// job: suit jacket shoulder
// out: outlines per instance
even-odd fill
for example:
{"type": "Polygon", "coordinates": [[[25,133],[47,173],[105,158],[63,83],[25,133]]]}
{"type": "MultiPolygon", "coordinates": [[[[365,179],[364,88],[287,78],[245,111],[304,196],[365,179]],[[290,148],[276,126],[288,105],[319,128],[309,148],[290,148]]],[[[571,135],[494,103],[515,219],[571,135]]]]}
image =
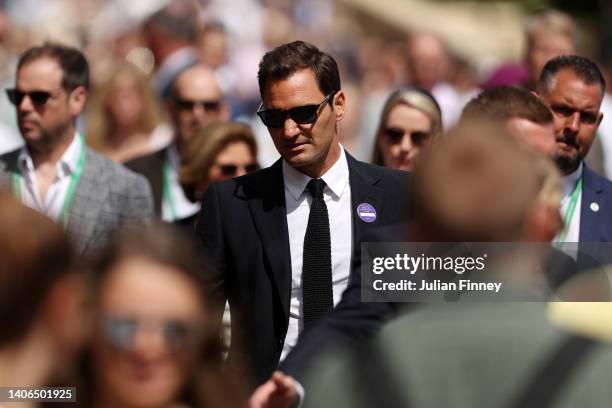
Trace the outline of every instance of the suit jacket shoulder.
{"type": "Polygon", "coordinates": [[[583,190],[581,199],[580,232],[579,238],[580,242],[612,242],[612,224],[610,220],[612,216],[612,182],[596,173],[585,166],[583,172],[583,190]]]}
{"type": "Polygon", "coordinates": [[[113,231],[120,227],[141,225],[147,222],[152,216],[153,206],[150,188],[145,179],[122,166],[88,149],[85,166],[79,183],[75,191],[74,201],[71,206],[67,230],[75,238],[80,251],[93,254],[101,251],[107,244],[113,231]]]}
{"type": "Polygon", "coordinates": [[[163,194],[163,167],[166,159],[167,147],[156,152],[130,160],[124,165],[129,169],[144,176],[150,185],[153,197],[155,214],[159,216],[161,215],[161,209],[163,194]]]}

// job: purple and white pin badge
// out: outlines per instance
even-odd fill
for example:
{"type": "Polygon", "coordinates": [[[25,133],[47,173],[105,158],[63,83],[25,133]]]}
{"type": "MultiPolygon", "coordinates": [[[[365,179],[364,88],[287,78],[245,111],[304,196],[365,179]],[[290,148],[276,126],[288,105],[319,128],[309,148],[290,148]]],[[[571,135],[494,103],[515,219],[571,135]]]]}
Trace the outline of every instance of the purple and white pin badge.
{"type": "Polygon", "coordinates": [[[357,213],[360,219],[365,222],[367,223],[371,223],[375,221],[377,216],[376,214],[376,210],[371,204],[367,203],[362,203],[358,205],[357,209],[357,213]]]}

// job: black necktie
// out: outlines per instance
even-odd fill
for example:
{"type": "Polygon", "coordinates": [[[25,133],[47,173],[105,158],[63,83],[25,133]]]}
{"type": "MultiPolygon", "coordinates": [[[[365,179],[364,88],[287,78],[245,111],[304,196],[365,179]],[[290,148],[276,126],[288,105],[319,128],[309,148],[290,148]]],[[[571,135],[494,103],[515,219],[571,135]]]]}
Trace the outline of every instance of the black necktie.
{"type": "Polygon", "coordinates": [[[306,231],[304,239],[303,254],[302,282],[303,288],[303,308],[304,328],[306,329],[311,326],[326,312],[333,307],[331,255],[331,244],[328,212],[323,196],[323,190],[326,184],[322,179],[312,179],[306,187],[313,198],[306,231]]]}

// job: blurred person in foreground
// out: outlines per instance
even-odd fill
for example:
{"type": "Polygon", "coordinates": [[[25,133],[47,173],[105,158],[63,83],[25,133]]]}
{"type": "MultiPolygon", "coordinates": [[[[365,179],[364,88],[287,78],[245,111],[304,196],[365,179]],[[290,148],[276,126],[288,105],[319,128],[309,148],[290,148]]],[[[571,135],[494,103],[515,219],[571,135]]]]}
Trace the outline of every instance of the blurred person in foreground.
{"type": "MultiPolygon", "coordinates": [[[[312,375],[305,407],[440,407],[444,406],[463,407],[608,406],[612,400],[612,393],[605,382],[612,360],[612,347],[608,344],[600,345],[592,338],[576,332],[562,329],[560,324],[549,316],[546,302],[468,302],[448,304],[432,304],[401,316],[386,324],[374,341],[355,354],[328,356],[322,369],[312,375]]],[[[528,153],[509,135],[470,125],[459,129],[440,143],[435,155],[430,155],[415,173],[415,211],[414,237],[428,241],[472,241],[481,238],[492,241],[548,242],[556,233],[541,216],[543,209],[540,193],[547,176],[539,164],[545,158],[528,153]],[[475,206],[473,200],[486,196],[475,206]]],[[[520,252],[517,257],[490,265],[488,259],[486,272],[505,273],[508,277],[518,273],[522,279],[537,279],[538,268],[524,269],[526,253],[520,252]]]]}
{"type": "Polygon", "coordinates": [[[161,126],[162,115],[161,108],[150,86],[147,76],[130,63],[124,63],[117,66],[108,79],[93,92],[91,101],[86,112],[87,141],[90,146],[101,154],[115,161],[123,163],[133,158],[150,154],[164,147],[169,141],[166,134],[161,126]]]}
{"type": "Polygon", "coordinates": [[[606,87],[604,79],[597,65],[586,58],[569,55],[555,58],[547,62],[543,69],[536,87],[537,96],[552,112],[555,137],[554,159],[563,176],[564,191],[561,204],[565,227],[554,240],[558,242],[612,242],[612,224],[608,222],[612,214],[612,182],[600,176],[588,168],[583,162],[595,138],[596,132],[603,117],[600,108],[606,87]]]}
{"type": "Polygon", "coordinates": [[[172,86],[172,91],[167,102],[166,107],[173,130],[173,142],[163,149],[151,154],[134,159],[126,163],[127,167],[145,176],[149,182],[152,189],[156,216],[167,222],[172,222],[190,217],[197,213],[200,207],[198,203],[193,203],[186,197],[179,183],[179,170],[185,149],[188,143],[201,128],[213,122],[229,120],[229,107],[225,101],[222,91],[213,72],[203,64],[196,64],[186,69],[179,74],[172,86]]]}
{"type": "Polygon", "coordinates": [[[270,167],[233,179],[211,184],[204,195],[201,214],[196,225],[196,240],[203,256],[209,256],[214,266],[211,281],[219,301],[229,300],[232,316],[232,347],[228,359],[244,358],[253,374],[253,385],[266,380],[303,334],[312,328],[340,299],[349,282],[353,265],[360,257],[361,241],[366,234],[383,226],[395,224],[407,218],[407,195],[408,173],[360,162],[348,154],[340,143],[340,123],[344,117],[346,96],[342,89],[338,67],[333,57],[309,43],[296,41],[278,47],[262,56],[258,76],[262,102],[258,112],[282,158],[270,167]],[[243,353],[233,345],[244,346],[243,353]]]}
{"type": "Polygon", "coordinates": [[[412,171],[416,162],[443,133],[440,109],[434,97],[426,91],[416,88],[407,88],[396,91],[390,95],[384,106],[375,141],[372,163],[400,170],[412,171]]]}
{"type": "Polygon", "coordinates": [[[71,375],[72,364],[79,348],[85,340],[86,332],[85,299],[85,283],[77,268],[75,251],[62,229],[46,217],[21,204],[8,193],[0,193],[0,292],[0,386],[29,387],[39,387],[62,382],[71,375]]]}
{"type": "Polygon", "coordinates": [[[522,88],[510,86],[496,86],[483,91],[467,103],[462,112],[461,121],[472,120],[499,120],[504,124],[509,133],[527,148],[538,154],[552,158],[555,151],[555,138],[553,130],[553,117],[551,111],[532,93],[522,88]]]}
{"type": "Polygon", "coordinates": [[[152,216],[153,206],[150,189],[145,179],[122,166],[99,155],[86,146],[85,137],[76,131],[76,120],[84,109],[88,97],[89,81],[89,66],[83,54],[77,49],[54,43],[46,43],[29,49],[21,56],[18,64],[15,87],[7,90],[8,99],[15,105],[19,128],[25,143],[24,147],[0,156],[0,188],[10,189],[23,203],[62,224],[75,243],[79,252],[94,256],[103,250],[108,243],[112,232],[120,226],[143,224],[152,216]]]}
{"type": "Polygon", "coordinates": [[[228,367],[222,372],[223,360],[219,333],[205,288],[202,266],[194,261],[188,241],[171,226],[163,224],[146,231],[128,231],[118,237],[96,268],[94,292],[94,335],[90,349],[85,357],[81,401],[83,405],[112,407],[238,407],[241,395],[241,379],[228,367]]]}
{"type": "MultiPolygon", "coordinates": [[[[257,147],[254,134],[249,127],[241,124],[227,122],[229,123],[213,123],[202,128],[187,144],[179,172],[179,179],[187,198],[194,203],[200,202],[209,184],[219,181],[241,176],[259,169],[257,161],[257,147]]],[[[183,220],[178,220],[174,223],[187,227],[191,232],[195,226],[196,215],[183,220]]]]}

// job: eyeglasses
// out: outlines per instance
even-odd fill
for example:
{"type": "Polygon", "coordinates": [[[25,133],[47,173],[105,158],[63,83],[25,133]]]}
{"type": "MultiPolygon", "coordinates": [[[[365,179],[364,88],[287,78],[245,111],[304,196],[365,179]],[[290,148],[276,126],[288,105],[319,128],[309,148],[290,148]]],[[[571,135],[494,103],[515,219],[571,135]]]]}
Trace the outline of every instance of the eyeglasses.
{"type": "Polygon", "coordinates": [[[257,114],[265,125],[270,128],[283,128],[287,116],[289,116],[292,120],[298,124],[310,124],[316,121],[320,107],[331,99],[338,91],[333,91],[324,98],[320,103],[300,106],[285,110],[276,109],[260,110],[263,105],[263,101],[258,110],[257,114]]]}
{"type": "Polygon", "coordinates": [[[256,163],[252,163],[245,166],[238,165],[232,164],[218,164],[222,175],[226,177],[232,177],[237,174],[239,169],[243,169],[245,173],[250,173],[259,170],[260,166],[256,163]]]}
{"type": "MultiPolygon", "coordinates": [[[[383,133],[389,140],[393,144],[397,144],[401,142],[403,138],[406,133],[404,130],[396,128],[384,128],[383,133]]],[[[417,145],[421,145],[430,137],[430,133],[419,131],[415,131],[409,134],[411,139],[412,144],[417,145]]]]}
{"type": "Polygon", "coordinates": [[[10,102],[16,106],[20,106],[24,98],[27,96],[29,97],[33,105],[39,107],[45,105],[46,103],[52,95],[50,92],[44,91],[40,91],[22,92],[14,88],[6,89],[6,93],[10,102]]]}
{"type": "Polygon", "coordinates": [[[188,111],[192,111],[196,106],[200,106],[207,112],[214,112],[219,110],[221,106],[221,102],[218,100],[205,100],[197,101],[185,99],[176,99],[174,102],[179,110],[188,111]]]}
{"type": "Polygon", "coordinates": [[[132,317],[116,316],[105,316],[103,320],[102,326],[104,338],[109,344],[122,351],[134,351],[136,347],[135,342],[135,337],[139,328],[144,326],[151,327],[161,330],[164,340],[165,347],[169,352],[174,353],[184,349],[187,345],[192,344],[199,331],[195,325],[185,321],[178,320],[167,320],[141,319],[132,317]]]}

